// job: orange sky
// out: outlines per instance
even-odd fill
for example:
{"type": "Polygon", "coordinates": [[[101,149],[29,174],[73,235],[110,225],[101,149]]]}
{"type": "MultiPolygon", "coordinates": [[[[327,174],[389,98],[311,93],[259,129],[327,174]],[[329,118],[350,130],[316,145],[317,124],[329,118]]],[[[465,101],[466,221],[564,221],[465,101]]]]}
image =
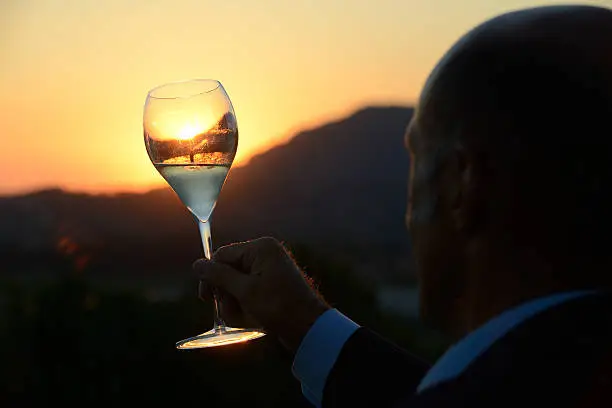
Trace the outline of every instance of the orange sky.
{"type": "MultiPolygon", "coordinates": [[[[142,108],[148,89],[163,83],[196,77],[220,79],[229,94],[236,110],[241,137],[236,164],[244,164],[250,156],[285,140],[296,130],[347,114],[365,104],[412,103],[435,62],[462,33],[488,17],[514,8],[563,2],[512,0],[235,0],[3,0],[0,7],[0,195],[54,186],[75,190],[98,192],[140,190],[164,183],[148,160],[142,138],[142,108]]],[[[609,0],[582,2],[603,5],[609,0]]]]}

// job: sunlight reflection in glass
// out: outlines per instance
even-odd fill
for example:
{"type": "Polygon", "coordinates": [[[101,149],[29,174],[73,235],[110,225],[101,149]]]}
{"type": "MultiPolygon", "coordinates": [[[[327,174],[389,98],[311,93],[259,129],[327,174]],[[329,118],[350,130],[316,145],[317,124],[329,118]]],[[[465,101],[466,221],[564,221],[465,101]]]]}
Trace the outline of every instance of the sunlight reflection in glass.
{"type": "Polygon", "coordinates": [[[246,332],[242,329],[227,328],[223,336],[211,339],[203,339],[197,336],[183,341],[183,342],[176,347],[182,349],[191,349],[215,347],[246,342],[264,336],[264,332],[246,332]]]}

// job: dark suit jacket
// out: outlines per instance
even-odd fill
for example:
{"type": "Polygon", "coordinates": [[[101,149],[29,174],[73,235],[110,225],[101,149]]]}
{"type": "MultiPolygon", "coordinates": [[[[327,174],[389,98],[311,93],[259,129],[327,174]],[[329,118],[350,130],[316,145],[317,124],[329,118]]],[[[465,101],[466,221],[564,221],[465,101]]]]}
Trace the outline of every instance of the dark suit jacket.
{"type": "Polygon", "coordinates": [[[328,377],[323,396],[322,407],[405,407],[414,408],[447,407],[522,407],[528,404],[557,408],[592,407],[612,408],[612,294],[599,294],[574,299],[547,310],[522,323],[499,340],[472,362],[460,376],[416,394],[415,389],[430,366],[366,329],[362,328],[355,332],[345,345],[328,377]]]}

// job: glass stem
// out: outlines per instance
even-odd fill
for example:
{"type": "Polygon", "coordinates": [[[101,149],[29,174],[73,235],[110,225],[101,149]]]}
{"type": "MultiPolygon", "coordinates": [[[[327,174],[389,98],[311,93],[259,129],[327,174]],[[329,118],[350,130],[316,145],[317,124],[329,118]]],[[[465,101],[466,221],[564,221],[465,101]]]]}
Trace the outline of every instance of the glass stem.
{"type": "MultiPolygon", "coordinates": [[[[212,240],[211,235],[210,222],[202,222],[198,220],[199,228],[203,246],[205,258],[209,260],[212,258],[212,240]]],[[[226,326],[220,315],[220,311],[219,294],[217,288],[212,288],[212,292],[214,307],[214,330],[221,332],[225,331],[226,326]]]]}

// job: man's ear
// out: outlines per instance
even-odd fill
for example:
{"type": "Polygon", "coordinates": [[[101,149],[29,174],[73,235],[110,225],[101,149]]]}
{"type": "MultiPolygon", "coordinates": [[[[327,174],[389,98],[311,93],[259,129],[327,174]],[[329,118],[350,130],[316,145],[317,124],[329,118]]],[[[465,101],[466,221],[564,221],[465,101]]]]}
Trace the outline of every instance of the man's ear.
{"type": "Polygon", "coordinates": [[[469,150],[459,143],[451,150],[449,164],[451,166],[448,170],[452,176],[449,187],[449,202],[451,206],[452,215],[455,226],[457,230],[465,233],[471,232],[478,225],[477,221],[482,203],[480,179],[478,171],[478,163],[475,155],[471,154],[469,150]]]}

